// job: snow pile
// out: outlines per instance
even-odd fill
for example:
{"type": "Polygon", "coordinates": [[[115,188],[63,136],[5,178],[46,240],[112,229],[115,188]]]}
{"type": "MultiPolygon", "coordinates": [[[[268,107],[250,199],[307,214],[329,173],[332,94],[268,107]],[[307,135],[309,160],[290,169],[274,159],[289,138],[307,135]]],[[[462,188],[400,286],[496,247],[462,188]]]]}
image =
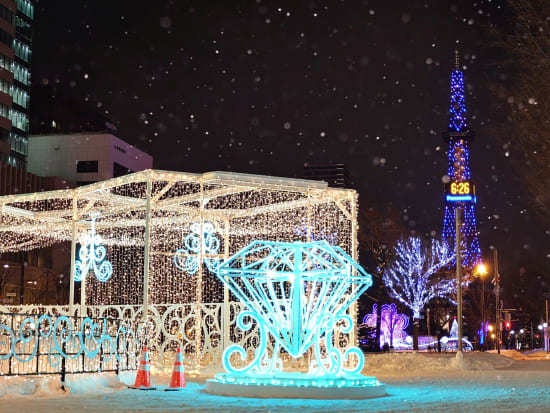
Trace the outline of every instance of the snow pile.
{"type": "Polygon", "coordinates": [[[365,358],[365,367],[363,370],[363,374],[369,375],[377,372],[401,374],[405,372],[441,373],[450,369],[455,370],[492,370],[505,368],[510,366],[514,362],[509,358],[487,353],[463,353],[463,360],[458,360],[454,354],[434,353],[413,353],[398,353],[367,355],[365,358]]]}
{"type": "Polygon", "coordinates": [[[546,360],[550,359],[550,353],[547,352],[543,349],[535,349],[531,351],[526,353],[525,354],[525,359],[530,360],[536,359],[537,360],[546,360]]]}
{"type": "Polygon", "coordinates": [[[65,387],[66,391],[74,394],[93,393],[110,393],[127,387],[115,374],[106,374],[98,373],[96,374],[67,375],[65,382],[65,387]]]}
{"type": "Polygon", "coordinates": [[[111,393],[126,388],[125,384],[114,374],[96,373],[98,374],[89,374],[67,375],[65,382],[65,392],[61,387],[60,376],[56,375],[48,376],[0,376],[0,397],[8,395],[22,395],[27,396],[32,395],[44,397],[57,397],[70,394],[102,394],[111,393]]]}
{"type": "MultiPolygon", "coordinates": [[[[528,358],[527,356],[521,353],[516,350],[500,350],[500,354],[507,357],[511,358],[515,360],[527,360],[528,358]]],[[[487,352],[489,353],[494,354],[497,354],[497,350],[491,350],[487,352]]]]}
{"type": "Polygon", "coordinates": [[[44,376],[40,377],[16,376],[2,376],[0,379],[0,397],[7,395],[39,395],[43,396],[54,395],[58,395],[64,393],[60,385],[59,376],[44,376]]]}

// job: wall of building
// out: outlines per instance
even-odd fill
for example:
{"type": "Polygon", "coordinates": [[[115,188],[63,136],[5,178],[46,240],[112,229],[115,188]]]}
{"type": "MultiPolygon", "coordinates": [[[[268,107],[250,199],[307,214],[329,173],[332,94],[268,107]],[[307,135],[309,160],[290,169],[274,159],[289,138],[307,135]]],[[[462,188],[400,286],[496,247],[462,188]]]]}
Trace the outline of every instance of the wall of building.
{"type": "Polygon", "coordinates": [[[151,156],[110,134],[102,133],[84,133],[80,134],[46,135],[31,136],[29,142],[28,168],[30,172],[43,176],[58,176],[68,181],[81,185],[108,179],[130,172],[134,172],[152,168],[153,160],[151,156]]]}

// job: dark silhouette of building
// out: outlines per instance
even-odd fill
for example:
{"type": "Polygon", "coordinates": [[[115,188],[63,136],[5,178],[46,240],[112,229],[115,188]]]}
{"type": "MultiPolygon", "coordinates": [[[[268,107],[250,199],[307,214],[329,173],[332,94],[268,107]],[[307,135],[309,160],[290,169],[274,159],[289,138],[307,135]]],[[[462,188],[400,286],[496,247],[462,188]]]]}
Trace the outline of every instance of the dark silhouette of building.
{"type": "Polygon", "coordinates": [[[348,188],[353,188],[353,183],[349,173],[343,164],[338,163],[334,164],[321,164],[317,165],[313,164],[304,164],[303,179],[321,180],[327,182],[329,186],[333,187],[348,188]]]}
{"type": "Polygon", "coordinates": [[[52,134],[76,133],[85,132],[116,132],[116,128],[108,117],[94,108],[80,97],[56,85],[42,84],[32,86],[33,100],[30,125],[31,135],[52,134]]]}

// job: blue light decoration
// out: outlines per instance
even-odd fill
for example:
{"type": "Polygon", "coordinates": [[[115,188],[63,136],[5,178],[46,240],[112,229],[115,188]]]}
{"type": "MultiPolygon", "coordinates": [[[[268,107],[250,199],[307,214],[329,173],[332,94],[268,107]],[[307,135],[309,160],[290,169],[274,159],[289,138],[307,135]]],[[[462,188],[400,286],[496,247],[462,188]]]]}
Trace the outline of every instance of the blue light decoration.
{"type": "Polygon", "coordinates": [[[481,323],[481,327],[478,331],[477,329],[477,334],[479,338],[479,343],[480,345],[484,345],[486,343],[486,339],[490,330],[489,329],[489,323],[490,322],[486,321],[483,323],[481,323]]]}
{"type": "MultiPolygon", "coordinates": [[[[332,246],[325,240],[307,242],[286,242],[254,241],[218,266],[217,276],[246,307],[237,317],[237,326],[244,331],[250,330],[255,324],[259,332],[259,341],[253,360],[243,367],[235,367],[230,359],[236,354],[244,364],[247,359],[247,350],[240,345],[231,345],[225,349],[222,359],[223,367],[227,373],[217,374],[215,379],[207,381],[207,391],[227,395],[224,391],[215,392],[219,386],[225,384],[253,386],[266,386],[322,388],[332,387],[339,388],[378,386],[382,390],[381,384],[374,377],[366,377],[360,374],[364,364],[363,352],[355,346],[342,351],[333,346],[333,333],[338,329],[343,333],[349,333],[353,327],[353,321],[346,311],[353,302],[372,285],[372,277],[338,246],[332,246]],[[294,358],[302,357],[310,348],[314,357],[310,364],[308,373],[285,373],[280,355],[282,350],[294,358]],[[270,342],[274,348],[267,349],[270,342]]],[[[300,397],[308,397],[303,392],[300,397]]]]}
{"type": "MultiPolygon", "coordinates": [[[[452,323],[450,332],[449,336],[443,336],[440,340],[443,345],[442,349],[445,351],[448,350],[455,350],[458,346],[458,326],[456,318],[454,318],[452,323]]],[[[473,351],[473,345],[468,339],[463,337],[462,339],[463,345],[463,349],[467,351],[473,351]]]]}
{"type": "MultiPolygon", "coordinates": [[[[469,146],[474,137],[474,133],[468,125],[464,86],[464,77],[463,72],[459,70],[458,59],[457,66],[451,73],[450,88],[451,93],[448,130],[443,134],[448,144],[448,178],[451,183],[461,183],[471,180],[469,146]]],[[[455,212],[459,211],[462,215],[461,239],[462,243],[461,248],[463,256],[462,262],[465,268],[472,269],[481,262],[481,252],[479,244],[477,226],[475,215],[475,204],[477,200],[475,194],[464,195],[460,194],[454,196],[447,193],[445,197],[445,209],[442,236],[455,250],[455,212]]]]}
{"type": "Polygon", "coordinates": [[[12,357],[21,363],[28,363],[33,372],[36,365],[35,358],[45,354],[43,349],[39,349],[39,343],[48,341],[47,360],[50,366],[55,369],[60,369],[62,359],[73,360],[83,357],[93,359],[101,353],[102,361],[107,364],[113,356],[120,362],[126,360],[135,346],[129,345],[136,339],[136,334],[131,326],[119,325],[117,330],[108,327],[108,323],[106,319],[100,324],[87,317],[78,323],[81,329],[73,328],[72,319],[66,316],[51,317],[48,314],[34,317],[30,316],[22,320],[18,329],[13,329],[13,325],[7,324],[0,324],[0,335],[5,338],[6,350],[0,356],[0,360],[7,360],[12,357]]]}
{"type": "MultiPolygon", "coordinates": [[[[410,347],[405,341],[407,337],[406,329],[409,324],[409,318],[407,315],[398,313],[396,305],[392,303],[382,305],[380,315],[381,319],[380,332],[380,349],[386,343],[393,347],[410,347]]],[[[371,313],[367,314],[363,317],[363,323],[372,328],[376,328],[377,316],[377,304],[373,304],[373,308],[371,313]]]]}
{"type": "Polygon", "coordinates": [[[95,217],[91,222],[91,229],[82,239],[78,255],[80,259],[75,261],[75,268],[74,281],[81,281],[86,277],[90,270],[94,273],[97,279],[101,282],[106,282],[111,278],[113,270],[112,265],[110,261],[105,260],[106,254],[106,248],[101,245],[102,240],[100,235],[95,233],[95,217]]]}
{"type": "Polygon", "coordinates": [[[211,272],[215,272],[219,264],[219,257],[215,256],[213,257],[207,255],[218,255],[220,244],[218,238],[214,236],[216,231],[213,224],[204,221],[202,225],[203,235],[201,238],[201,223],[193,223],[191,226],[191,233],[185,237],[184,242],[185,247],[176,250],[174,257],[174,263],[177,268],[190,274],[194,274],[198,271],[199,265],[199,258],[201,239],[202,237],[202,252],[203,254],[202,261],[211,272]]]}
{"type": "Polygon", "coordinates": [[[464,74],[457,68],[451,72],[451,88],[449,126],[449,130],[460,131],[468,129],[466,113],[464,82],[464,74]]]}
{"type": "MultiPolygon", "coordinates": [[[[316,232],[313,230],[309,230],[309,240],[314,241],[325,240],[331,245],[336,245],[338,242],[338,231],[330,232],[326,232],[322,230],[316,232]]],[[[307,223],[304,221],[301,228],[294,229],[294,234],[299,236],[308,237],[308,232],[307,223]]]]}

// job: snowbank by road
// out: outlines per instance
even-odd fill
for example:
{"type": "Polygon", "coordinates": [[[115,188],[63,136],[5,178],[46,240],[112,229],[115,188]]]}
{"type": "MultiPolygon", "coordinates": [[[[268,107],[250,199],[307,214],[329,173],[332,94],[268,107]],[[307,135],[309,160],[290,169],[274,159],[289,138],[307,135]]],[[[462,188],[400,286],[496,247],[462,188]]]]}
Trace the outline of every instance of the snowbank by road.
{"type": "Polygon", "coordinates": [[[410,352],[412,353],[391,353],[367,355],[365,358],[365,367],[362,374],[372,375],[378,372],[385,373],[406,374],[412,372],[419,374],[429,374],[431,373],[440,375],[455,370],[470,370],[481,371],[492,370],[505,368],[510,366],[513,362],[512,358],[486,353],[464,353],[463,362],[459,364],[456,360],[455,354],[410,352]]]}

